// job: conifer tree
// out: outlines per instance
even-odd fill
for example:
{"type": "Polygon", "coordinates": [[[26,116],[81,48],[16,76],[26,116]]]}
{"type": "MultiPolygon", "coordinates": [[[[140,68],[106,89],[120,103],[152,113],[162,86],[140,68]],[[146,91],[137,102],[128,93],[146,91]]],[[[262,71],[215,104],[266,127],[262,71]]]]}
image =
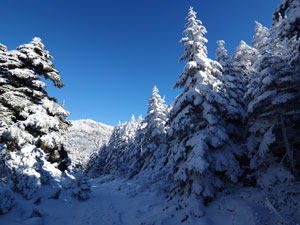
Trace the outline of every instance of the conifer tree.
{"type": "Polygon", "coordinates": [[[241,41],[239,45],[236,49],[234,53],[232,58],[235,71],[240,74],[242,79],[244,83],[245,90],[248,83],[250,73],[251,75],[254,71],[253,65],[255,61],[256,50],[248,45],[243,41],[241,41]]]}
{"type": "Polygon", "coordinates": [[[295,36],[298,40],[300,36],[300,2],[297,0],[282,0],[281,3],[274,12],[273,14],[273,18],[272,23],[273,27],[278,26],[278,31],[277,36],[282,40],[294,38],[295,36]]]}
{"type": "Polygon", "coordinates": [[[147,139],[151,139],[151,143],[153,141],[159,143],[161,138],[163,138],[164,134],[166,133],[167,107],[164,103],[165,102],[158,93],[159,92],[156,86],[154,86],[152,95],[149,100],[147,116],[145,117],[144,122],[147,125],[144,129],[144,134],[147,139]]]}
{"type": "Polygon", "coordinates": [[[225,70],[227,73],[227,69],[229,69],[229,63],[230,57],[228,56],[228,52],[226,48],[225,47],[225,41],[223,40],[219,40],[218,42],[217,40],[218,49],[217,47],[216,54],[216,60],[221,64],[223,68],[222,69],[223,73],[225,70]]]}
{"type": "Polygon", "coordinates": [[[252,46],[260,52],[265,51],[263,52],[267,52],[269,48],[270,40],[268,37],[270,36],[270,30],[266,27],[262,26],[262,24],[256,21],[255,22],[255,33],[252,40],[252,46]]]}
{"type": "Polygon", "coordinates": [[[251,97],[250,96],[254,89],[259,85],[260,79],[260,74],[255,70],[258,68],[264,53],[267,53],[272,54],[271,49],[271,40],[270,35],[271,37],[271,31],[267,28],[263,26],[259,22],[255,21],[255,30],[254,28],[255,33],[252,40],[253,49],[255,50],[255,55],[253,56],[252,71],[248,76],[247,86],[247,90],[244,97],[246,104],[247,105],[248,105],[251,97]]]}
{"type": "MultiPolygon", "coordinates": [[[[216,58],[218,62],[222,65],[222,76],[226,91],[229,103],[229,107],[232,109],[228,112],[235,112],[231,115],[229,114],[227,115],[228,119],[239,124],[240,129],[243,124],[244,112],[244,102],[243,98],[245,93],[245,89],[241,75],[237,70],[236,72],[234,67],[232,58],[227,55],[227,51],[225,47],[225,42],[222,40],[217,41],[218,47],[216,51],[216,58]]],[[[242,132],[236,130],[237,126],[233,132],[237,134],[242,132]]]]}
{"type": "Polygon", "coordinates": [[[140,116],[137,122],[133,114],[129,123],[125,122],[124,124],[119,123],[119,125],[113,129],[112,135],[107,145],[100,149],[98,154],[93,156],[92,162],[96,162],[97,166],[93,165],[88,166],[91,174],[98,172],[101,174],[117,174],[121,176],[130,176],[132,169],[136,174],[136,170],[133,168],[129,168],[128,165],[130,162],[131,164],[135,161],[131,158],[136,158],[136,150],[135,152],[136,144],[136,140],[137,130],[140,128],[142,120],[140,116]],[[97,169],[93,169],[94,166],[97,169]]]}
{"type": "Polygon", "coordinates": [[[259,24],[257,22],[254,38],[259,56],[255,64],[256,71],[248,88],[249,103],[247,109],[247,119],[249,136],[247,144],[251,160],[251,168],[267,168],[275,160],[279,161],[283,158],[287,158],[288,166],[293,172],[295,168],[294,161],[294,154],[293,149],[299,144],[296,137],[298,124],[298,117],[297,112],[300,108],[299,98],[300,82],[299,76],[295,74],[295,70],[283,59],[282,47],[272,40],[269,32],[259,24]]]}
{"type": "Polygon", "coordinates": [[[139,177],[147,178],[148,182],[159,182],[158,177],[161,176],[165,176],[166,172],[166,166],[165,168],[166,161],[167,145],[166,141],[167,123],[167,115],[168,111],[167,105],[164,104],[164,99],[159,95],[158,90],[156,86],[154,86],[153,91],[148,103],[148,110],[147,115],[143,121],[143,125],[137,130],[136,143],[136,149],[138,158],[136,159],[140,165],[135,167],[138,169],[139,177]]]}
{"type": "Polygon", "coordinates": [[[122,124],[119,120],[118,124],[113,130],[107,145],[102,146],[99,150],[100,151],[95,152],[91,155],[89,160],[87,166],[86,170],[90,177],[97,177],[101,175],[106,174],[113,173],[115,168],[118,164],[119,155],[121,154],[119,150],[122,143],[122,136],[124,128],[127,124],[127,123],[122,124]]]}
{"type": "Polygon", "coordinates": [[[236,181],[239,174],[239,167],[235,157],[236,150],[238,149],[231,144],[226,131],[226,125],[225,116],[229,111],[228,102],[225,93],[225,88],[222,82],[221,71],[221,65],[217,62],[207,58],[207,50],[205,44],[208,41],[202,36],[207,32],[201,21],[196,19],[196,12],[190,7],[187,19],[188,21],[184,32],[185,37],[180,40],[185,48],[184,54],[180,60],[188,60],[183,72],[179,77],[174,87],[183,88],[183,93],[176,98],[170,113],[170,127],[168,131],[168,137],[171,144],[169,163],[173,169],[173,177],[184,193],[192,193],[205,198],[213,197],[216,189],[223,185],[220,179],[214,173],[217,171],[223,174],[232,181],[236,181]]]}
{"type": "Polygon", "coordinates": [[[126,138],[126,144],[125,148],[123,147],[122,153],[120,157],[121,163],[122,161],[121,170],[123,175],[129,178],[131,178],[137,174],[140,170],[141,166],[143,165],[143,161],[141,158],[140,150],[137,139],[138,139],[138,134],[141,129],[142,129],[143,125],[143,120],[141,116],[140,115],[137,121],[134,116],[135,115],[133,115],[130,122],[128,123],[122,136],[126,138]]]}
{"type": "Polygon", "coordinates": [[[272,30],[273,36],[277,43],[279,43],[284,46],[285,46],[283,56],[286,62],[287,62],[298,71],[300,71],[300,28],[299,30],[300,22],[300,2],[296,0],[282,0],[281,4],[278,6],[273,15],[273,26],[272,30]]]}
{"type": "MultiPolygon", "coordinates": [[[[64,137],[61,131],[67,128],[69,123],[64,120],[70,114],[57,103],[55,99],[48,96],[45,90],[47,84],[40,80],[41,76],[53,82],[56,87],[64,87],[60,80],[59,72],[54,69],[51,56],[39,38],[35,38],[28,44],[22,45],[18,47],[17,51],[8,51],[2,47],[5,51],[0,52],[0,70],[1,80],[0,93],[1,115],[2,128],[1,139],[8,147],[12,151],[20,150],[25,144],[32,144],[42,148],[47,153],[49,162],[59,162],[67,159],[66,153],[61,145],[64,137]]],[[[67,169],[62,164],[60,169],[67,169]]]]}
{"type": "Polygon", "coordinates": [[[17,50],[9,51],[4,45],[0,45],[0,138],[1,142],[0,159],[0,187],[2,182],[8,187],[14,190],[18,190],[25,198],[29,199],[33,198],[36,192],[40,189],[41,185],[50,184],[54,187],[58,187],[58,183],[64,174],[60,172],[66,170],[69,163],[67,152],[64,150],[63,143],[65,139],[63,132],[70,124],[64,119],[70,114],[57,103],[55,98],[49,97],[45,89],[47,86],[45,82],[41,81],[42,77],[53,82],[56,87],[63,87],[59,73],[54,67],[50,53],[46,50],[40,38],[34,38],[30,43],[19,46],[17,50]]]}

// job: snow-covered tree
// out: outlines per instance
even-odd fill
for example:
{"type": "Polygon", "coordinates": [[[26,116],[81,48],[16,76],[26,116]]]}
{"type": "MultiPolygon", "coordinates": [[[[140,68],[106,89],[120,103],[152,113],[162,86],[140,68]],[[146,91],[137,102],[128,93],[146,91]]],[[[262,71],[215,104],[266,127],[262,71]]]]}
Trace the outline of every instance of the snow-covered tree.
{"type": "Polygon", "coordinates": [[[114,174],[122,176],[126,176],[130,173],[131,169],[129,168],[132,155],[136,146],[136,139],[137,131],[141,126],[142,120],[141,116],[136,122],[135,116],[133,114],[129,123],[125,122],[124,124],[119,123],[119,125],[115,127],[110,138],[107,145],[103,146],[98,153],[92,155],[89,163],[88,164],[87,169],[90,175],[95,177],[101,174],[114,174]]]}
{"type": "Polygon", "coordinates": [[[255,22],[255,33],[252,40],[252,46],[256,49],[261,52],[263,51],[268,52],[270,41],[270,39],[268,38],[270,35],[270,31],[267,27],[261,26],[263,25],[256,21],[255,22]]]}
{"type": "Polygon", "coordinates": [[[166,155],[168,146],[166,140],[168,107],[164,103],[164,99],[159,95],[158,90],[156,86],[154,86],[153,91],[148,103],[148,110],[147,115],[142,122],[142,126],[138,129],[135,142],[135,149],[131,152],[132,156],[129,157],[131,158],[132,170],[135,171],[133,175],[138,175],[139,179],[143,179],[146,183],[153,182],[162,182],[166,179],[160,179],[167,174],[166,161],[166,155]]]}
{"type": "Polygon", "coordinates": [[[169,159],[169,164],[173,169],[173,178],[177,183],[182,191],[187,194],[190,193],[207,198],[213,197],[216,189],[222,186],[221,179],[216,176],[215,172],[218,172],[236,183],[240,171],[239,166],[235,158],[237,147],[232,144],[228,137],[226,129],[226,114],[230,114],[224,85],[222,81],[221,65],[217,62],[207,58],[207,50],[205,45],[207,41],[203,36],[207,31],[200,21],[196,19],[196,12],[190,7],[187,19],[188,21],[184,32],[185,37],[180,40],[185,48],[184,53],[180,60],[187,60],[184,70],[176,82],[175,87],[183,88],[183,93],[176,98],[170,113],[170,126],[168,130],[168,137],[171,145],[169,159]]]}
{"type": "Polygon", "coordinates": [[[253,73],[254,72],[254,68],[253,65],[255,60],[256,50],[248,45],[243,41],[241,41],[239,45],[236,49],[234,53],[232,58],[235,71],[240,74],[244,82],[244,86],[247,86],[249,78],[249,74],[253,73]]]}
{"type": "Polygon", "coordinates": [[[151,142],[155,142],[160,143],[161,140],[166,132],[167,110],[167,106],[163,103],[165,102],[158,93],[159,92],[156,86],[154,86],[152,95],[149,100],[147,116],[145,118],[143,122],[146,124],[143,132],[145,137],[143,141],[147,142],[146,138],[147,139],[151,139],[151,142]]]}
{"type": "Polygon", "coordinates": [[[294,148],[300,144],[296,137],[298,132],[297,128],[299,119],[299,113],[300,105],[299,101],[300,77],[295,72],[294,68],[283,59],[282,47],[273,41],[267,29],[256,23],[256,34],[254,35],[255,45],[258,52],[258,56],[255,63],[256,70],[248,87],[247,95],[249,99],[249,103],[247,109],[247,118],[249,135],[247,144],[251,160],[251,167],[256,168],[260,167],[264,168],[269,166],[276,161],[286,158],[292,171],[294,170],[294,148]]]}
{"type": "Polygon", "coordinates": [[[96,176],[99,174],[106,174],[111,173],[116,169],[118,168],[119,164],[119,159],[123,149],[127,146],[128,142],[124,140],[122,136],[124,133],[125,128],[127,125],[127,123],[121,124],[120,122],[119,125],[115,127],[113,131],[109,141],[107,145],[101,148],[98,153],[94,154],[90,159],[88,169],[92,176],[96,176]]]}
{"type": "Polygon", "coordinates": [[[227,114],[226,118],[228,123],[227,127],[227,131],[230,135],[231,139],[235,138],[242,142],[243,132],[241,132],[243,126],[244,110],[244,102],[243,98],[245,93],[245,89],[241,74],[237,71],[235,69],[232,58],[228,56],[227,51],[225,47],[225,42],[222,40],[217,41],[218,47],[216,51],[216,58],[218,62],[222,65],[222,79],[225,86],[226,91],[229,105],[226,107],[231,109],[227,112],[231,112],[231,114],[227,114]]]}
{"type": "Polygon", "coordinates": [[[115,174],[127,177],[132,178],[139,174],[140,178],[148,182],[153,182],[158,175],[163,173],[163,161],[166,160],[166,151],[167,147],[166,142],[166,128],[168,108],[164,103],[164,101],[158,93],[158,89],[154,87],[152,95],[149,100],[148,107],[148,112],[146,118],[144,119],[140,116],[136,122],[134,115],[129,123],[120,124],[115,128],[107,145],[100,149],[98,153],[93,155],[90,161],[88,171],[93,176],[98,176],[95,174],[115,174]],[[157,169],[158,166],[161,170],[157,169]]]}
{"type": "MultiPolygon", "coordinates": [[[[53,188],[60,189],[61,185],[59,182],[63,179],[69,179],[67,174],[63,173],[69,164],[68,156],[63,145],[65,138],[63,131],[69,127],[69,123],[65,120],[69,113],[61,106],[57,103],[55,98],[49,97],[45,89],[47,85],[41,78],[51,81],[57,87],[63,87],[59,73],[54,67],[50,53],[46,50],[40,38],[34,38],[30,43],[19,46],[17,50],[9,51],[4,45],[0,45],[0,139],[1,143],[0,150],[0,186],[4,185],[12,190],[17,190],[27,199],[37,197],[37,193],[43,185],[49,185],[53,188]]],[[[4,197],[9,201],[8,197],[4,197]]]]}
{"type": "MultiPolygon", "coordinates": [[[[25,144],[32,144],[42,148],[47,153],[49,161],[58,163],[68,159],[62,146],[64,139],[64,135],[62,135],[62,130],[67,128],[69,123],[64,120],[70,114],[58,104],[55,99],[48,96],[45,90],[47,86],[41,79],[41,76],[53,82],[55,86],[62,87],[63,85],[60,80],[59,72],[54,69],[51,56],[39,38],[35,38],[28,44],[19,46],[17,50],[13,51],[5,51],[0,52],[0,76],[1,80],[0,93],[1,121],[2,125],[1,140],[12,151],[20,150],[25,144]]],[[[61,170],[66,169],[65,165],[60,164],[61,170]]]]}
{"type": "Polygon", "coordinates": [[[300,23],[300,2],[297,0],[282,0],[281,4],[278,6],[273,15],[273,26],[272,31],[274,39],[285,47],[285,51],[283,55],[284,59],[290,64],[298,70],[300,70],[300,27],[299,29],[300,23]]]}
{"type": "Polygon", "coordinates": [[[218,49],[217,47],[216,54],[216,60],[221,64],[223,68],[222,70],[223,72],[226,71],[226,73],[228,68],[229,70],[229,63],[230,57],[228,56],[228,52],[226,48],[225,47],[225,41],[223,40],[219,40],[218,42],[217,40],[218,49]]]}
{"type": "Polygon", "coordinates": [[[255,23],[255,27],[254,31],[255,31],[252,41],[253,48],[255,51],[255,56],[254,54],[253,59],[252,68],[253,68],[252,72],[248,74],[247,89],[244,98],[246,105],[248,105],[251,97],[250,96],[255,88],[259,85],[260,79],[260,75],[256,70],[261,62],[263,55],[264,54],[269,53],[267,54],[272,54],[271,41],[272,41],[271,36],[271,30],[256,21],[255,23]]]}
{"type": "Polygon", "coordinates": [[[286,39],[282,44],[286,46],[284,54],[285,57],[283,57],[285,61],[289,63],[289,64],[296,69],[294,70],[300,72],[300,38],[298,38],[295,36],[290,39],[286,39]]]}
{"type": "Polygon", "coordinates": [[[283,40],[287,38],[287,39],[291,39],[295,36],[298,40],[300,36],[300,4],[299,0],[282,0],[281,3],[274,12],[273,15],[273,27],[275,26],[279,26],[277,35],[283,40]]]}

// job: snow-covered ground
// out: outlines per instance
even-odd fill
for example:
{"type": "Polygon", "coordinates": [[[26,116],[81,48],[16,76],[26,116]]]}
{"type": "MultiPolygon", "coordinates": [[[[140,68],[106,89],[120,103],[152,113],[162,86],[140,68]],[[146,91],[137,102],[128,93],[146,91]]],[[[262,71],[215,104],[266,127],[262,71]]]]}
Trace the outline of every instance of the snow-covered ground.
{"type": "Polygon", "coordinates": [[[72,162],[72,168],[76,165],[80,165],[84,167],[87,163],[89,159],[91,154],[95,151],[99,150],[102,146],[102,145],[107,143],[112,133],[113,127],[108,125],[103,124],[89,119],[81,120],[70,121],[72,125],[67,131],[66,134],[68,142],[64,146],[72,162]]]}
{"type": "Polygon", "coordinates": [[[0,224],[15,225],[25,224],[36,225],[40,224],[51,225],[97,225],[101,224],[105,225],[114,224],[118,225],[121,224],[141,224],[142,221],[149,221],[153,215],[161,212],[163,205],[163,197],[156,193],[147,191],[139,192],[139,185],[123,180],[111,180],[106,177],[101,179],[96,179],[91,181],[92,188],[92,192],[89,200],[85,201],[80,201],[70,197],[62,196],[58,199],[41,199],[39,204],[35,204],[31,201],[25,200],[21,197],[17,200],[17,204],[12,211],[7,214],[0,217],[0,224]]]}
{"type": "MultiPolygon", "coordinates": [[[[181,224],[180,212],[175,211],[173,212],[165,210],[165,197],[163,193],[147,189],[135,182],[122,179],[115,179],[108,176],[91,180],[92,192],[89,200],[85,201],[80,201],[65,195],[61,195],[59,199],[50,199],[43,197],[34,203],[35,200],[24,200],[21,196],[17,201],[16,206],[7,214],[0,216],[0,224],[7,225],[112,225],[148,225],[152,224],[171,225],[181,224]]],[[[237,193],[231,192],[222,193],[210,204],[206,208],[206,215],[200,218],[191,218],[182,224],[209,225],[255,225],[262,224],[275,225],[281,219],[269,209],[263,193],[253,188],[241,188],[237,193]]]]}

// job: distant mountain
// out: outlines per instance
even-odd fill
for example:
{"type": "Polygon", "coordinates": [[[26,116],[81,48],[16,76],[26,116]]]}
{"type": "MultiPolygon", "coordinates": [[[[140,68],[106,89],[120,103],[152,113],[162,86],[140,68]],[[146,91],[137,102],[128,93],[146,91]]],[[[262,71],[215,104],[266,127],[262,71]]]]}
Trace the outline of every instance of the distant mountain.
{"type": "Polygon", "coordinates": [[[113,130],[113,127],[108,125],[103,124],[89,119],[81,120],[70,121],[72,125],[67,131],[66,135],[68,139],[67,143],[64,146],[71,160],[71,169],[74,169],[76,167],[80,167],[85,168],[85,166],[88,161],[91,154],[99,149],[108,142],[113,130]]]}

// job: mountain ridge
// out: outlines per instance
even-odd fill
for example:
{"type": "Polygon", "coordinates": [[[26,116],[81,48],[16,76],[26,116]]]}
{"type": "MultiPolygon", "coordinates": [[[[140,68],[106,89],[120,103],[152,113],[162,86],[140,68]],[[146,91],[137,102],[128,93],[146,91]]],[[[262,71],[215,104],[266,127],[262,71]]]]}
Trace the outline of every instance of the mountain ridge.
{"type": "Polygon", "coordinates": [[[102,146],[108,142],[114,128],[113,126],[108,125],[95,121],[91,119],[81,119],[79,120],[72,120],[68,121],[73,125],[64,133],[67,137],[67,141],[64,146],[71,160],[71,168],[72,170],[78,167],[85,168],[90,156],[94,151],[98,151],[102,146]]]}

